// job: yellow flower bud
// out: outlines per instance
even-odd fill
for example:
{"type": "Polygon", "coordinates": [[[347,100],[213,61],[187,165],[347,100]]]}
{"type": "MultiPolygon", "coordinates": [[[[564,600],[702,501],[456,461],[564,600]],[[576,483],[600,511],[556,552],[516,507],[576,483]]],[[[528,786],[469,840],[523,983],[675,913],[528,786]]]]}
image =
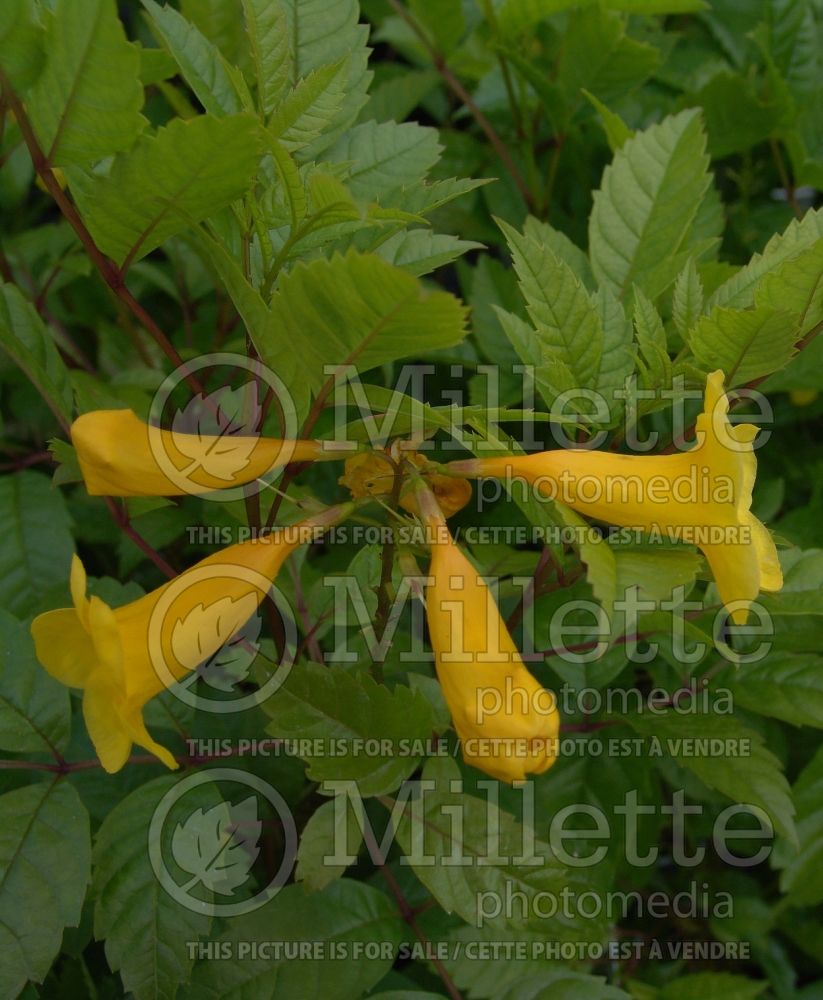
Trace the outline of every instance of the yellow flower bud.
{"type": "Polygon", "coordinates": [[[92,495],[117,496],[161,496],[196,495],[247,484],[288,463],[336,458],[335,454],[324,450],[322,442],[307,440],[284,440],[253,436],[191,434],[166,430],[144,423],[130,409],[92,411],[77,418],[71,426],[71,436],[88,492],[92,495]]]}
{"type": "Polygon", "coordinates": [[[554,695],[542,687],[525,666],[487,585],[454,541],[430,493],[420,490],[416,493],[431,539],[430,583],[426,590],[427,621],[439,680],[460,741],[464,760],[495,778],[509,782],[546,771],[556,759],[559,716],[554,695]]]}

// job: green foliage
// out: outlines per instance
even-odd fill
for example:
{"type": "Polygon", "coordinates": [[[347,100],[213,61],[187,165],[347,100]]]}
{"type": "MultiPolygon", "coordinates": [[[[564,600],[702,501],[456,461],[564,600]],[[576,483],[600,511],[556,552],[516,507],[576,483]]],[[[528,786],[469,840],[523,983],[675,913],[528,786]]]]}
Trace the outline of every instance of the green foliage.
{"type": "Polygon", "coordinates": [[[3,944],[6,957],[0,981],[4,995],[16,996],[28,980],[42,980],[60,949],[64,928],[78,926],[89,877],[90,863],[89,818],[76,792],[69,783],[52,781],[39,781],[0,796],[3,835],[0,844],[0,878],[3,890],[0,905],[3,944]]]}

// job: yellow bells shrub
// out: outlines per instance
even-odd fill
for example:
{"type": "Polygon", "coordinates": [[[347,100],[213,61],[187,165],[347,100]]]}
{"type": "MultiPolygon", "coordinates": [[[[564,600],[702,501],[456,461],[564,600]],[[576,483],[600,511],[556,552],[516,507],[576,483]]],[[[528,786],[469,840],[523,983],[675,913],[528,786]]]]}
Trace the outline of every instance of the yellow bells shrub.
{"type": "Polygon", "coordinates": [[[73,557],[70,584],[74,608],[49,611],[35,618],[31,627],[37,655],[49,674],[65,685],[83,689],[83,713],[87,729],[104,769],[116,773],[128,759],[133,742],[153,753],[170,768],[177,767],[174,757],[148,734],[141,711],[147,702],[216,653],[256,611],[285,560],[298,545],[319,539],[324,529],[347,515],[353,505],[335,507],[296,525],[275,529],[271,535],[230,546],[213,554],[159,588],[122,607],[111,608],[96,596],[86,597],[86,574],[80,559],[73,557]]]}
{"type": "Polygon", "coordinates": [[[736,624],[746,623],[749,606],[761,590],[774,592],[782,587],[782,574],[773,540],[767,529],[750,511],[757,465],[752,446],[758,428],[751,424],[731,425],[728,419],[729,404],[721,370],[708,375],[703,410],[696,423],[696,446],[688,451],[664,455],[626,455],[579,449],[555,450],[531,455],[452,462],[449,470],[471,476],[521,477],[539,492],[589,516],[614,524],[697,545],[706,557],[723,601],[736,624]]]}
{"type": "Polygon", "coordinates": [[[439,680],[467,762],[499,780],[510,782],[545,771],[555,762],[559,718],[554,695],[542,687],[526,667],[499,612],[492,593],[454,541],[431,492],[420,486],[415,494],[428,532],[431,550],[430,583],[426,589],[427,620],[439,680]]]}
{"type": "Polygon", "coordinates": [[[307,440],[284,440],[254,436],[188,434],[154,427],[139,419],[131,409],[93,411],[82,415],[71,425],[71,436],[88,492],[92,495],[117,496],[170,496],[205,493],[251,483],[276,468],[292,462],[332,459],[337,455],[324,449],[322,442],[307,440]]]}

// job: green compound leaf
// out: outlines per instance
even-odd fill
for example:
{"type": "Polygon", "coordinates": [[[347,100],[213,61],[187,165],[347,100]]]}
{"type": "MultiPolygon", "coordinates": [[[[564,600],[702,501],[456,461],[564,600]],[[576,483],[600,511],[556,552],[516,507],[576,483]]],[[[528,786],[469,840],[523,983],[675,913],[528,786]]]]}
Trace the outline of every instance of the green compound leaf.
{"type": "Polygon", "coordinates": [[[369,676],[342,669],[308,663],[295,666],[285,683],[264,706],[272,721],[266,729],[273,736],[295,741],[295,753],[309,764],[309,776],[318,782],[326,779],[355,780],[362,795],[378,795],[392,790],[419,765],[423,756],[422,748],[432,735],[433,723],[431,706],[419,692],[400,686],[391,691],[373,681],[369,676]]]}
{"type": "Polygon", "coordinates": [[[623,297],[635,282],[649,297],[655,297],[682,268],[676,265],[677,253],[685,248],[699,207],[709,187],[708,158],[705,151],[706,141],[698,113],[690,110],[668,118],[627,140],[604,173],[601,188],[594,195],[594,205],[589,224],[590,255],[595,276],[619,297],[623,297]],[[673,273],[665,274],[667,263],[672,265],[673,273]]]}
{"type": "Polygon", "coordinates": [[[139,81],[140,57],[138,48],[127,40],[113,0],[86,0],[80,4],[72,0],[58,0],[53,10],[44,14],[47,59],[44,69],[27,98],[27,107],[38,139],[50,163],[57,166],[77,165],[84,166],[113,153],[128,150],[143,129],[146,121],[140,113],[143,102],[143,91],[139,81]]]}
{"type": "Polygon", "coordinates": [[[250,115],[236,115],[220,118],[205,115],[187,121],[176,119],[152,136],[144,136],[130,154],[117,158],[109,175],[82,187],[77,193],[83,215],[99,246],[120,265],[138,260],[176,234],[190,228],[245,194],[258,164],[259,150],[258,124],[250,115]]]}

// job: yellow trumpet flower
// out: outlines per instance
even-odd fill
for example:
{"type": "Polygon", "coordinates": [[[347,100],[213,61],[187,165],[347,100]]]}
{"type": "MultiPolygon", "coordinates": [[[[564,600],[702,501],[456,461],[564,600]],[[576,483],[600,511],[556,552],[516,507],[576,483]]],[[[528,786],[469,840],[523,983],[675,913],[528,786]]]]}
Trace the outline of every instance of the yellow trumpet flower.
{"type": "Polygon", "coordinates": [[[689,451],[657,456],[635,456],[580,449],[556,450],[529,455],[452,462],[449,471],[469,476],[520,477],[539,492],[586,515],[624,527],[696,544],[707,558],[721,598],[735,624],[745,624],[749,607],[760,591],[778,591],[782,586],[782,573],[774,543],[767,529],[750,511],[757,464],[751,444],[759,428],[751,424],[732,425],[728,419],[729,404],[721,370],[708,375],[703,410],[696,423],[697,444],[689,451]]]}
{"type": "Polygon", "coordinates": [[[322,442],[309,440],[284,440],[248,435],[203,435],[164,430],[141,421],[132,410],[95,410],[80,416],[72,424],[71,435],[88,493],[99,496],[171,496],[206,493],[250,483],[276,468],[290,463],[336,458],[335,454],[324,449],[322,442]]]}
{"type": "Polygon", "coordinates": [[[433,581],[426,588],[427,621],[439,680],[461,744],[464,760],[498,780],[510,782],[546,771],[555,762],[559,720],[554,694],[543,688],[526,667],[499,612],[492,593],[454,541],[432,493],[425,487],[419,487],[415,495],[430,537],[431,556],[430,575],[433,581]]]}
{"type": "Polygon", "coordinates": [[[170,768],[178,766],[172,754],[150,737],[141,712],[148,701],[215,654],[256,611],[285,560],[298,545],[318,540],[324,529],[344,517],[353,506],[346,503],[264,537],[233,545],[208,557],[164,585],[125,606],[113,609],[96,596],[86,597],[86,572],[78,556],[73,558],[70,583],[74,608],[54,610],[37,616],[31,625],[37,656],[49,674],[65,685],[83,689],[83,712],[86,726],[102,765],[110,774],[123,768],[134,742],[153,753],[170,768]]]}

